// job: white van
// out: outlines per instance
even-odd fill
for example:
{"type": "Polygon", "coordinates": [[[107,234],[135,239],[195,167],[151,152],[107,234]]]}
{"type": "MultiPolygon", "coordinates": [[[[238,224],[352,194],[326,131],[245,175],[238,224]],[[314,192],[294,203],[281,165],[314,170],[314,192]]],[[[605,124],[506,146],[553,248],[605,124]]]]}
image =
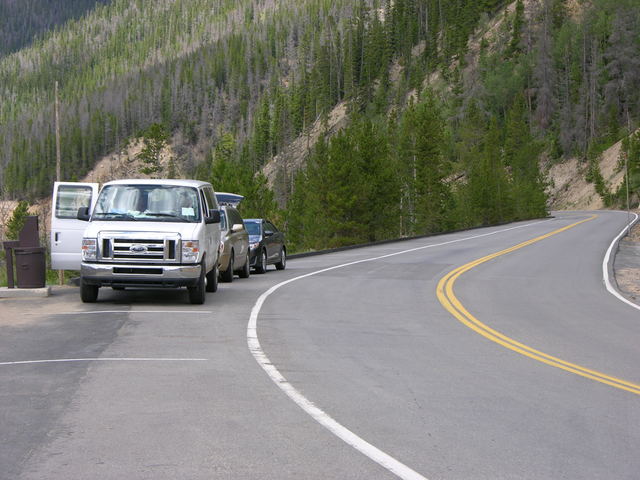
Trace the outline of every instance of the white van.
{"type": "Polygon", "coordinates": [[[205,299],[205,292],[216,292],[218,279],[218,258],[220,243],[220,214],[214,190],[209,183],[192,180],[144,180],[131,179],[107,182],[96,196],[97,185],[65,182],[55,184],[52,214],[52,269],[77,269],[81,271],[80,288],[82,302],[96,302],[100,286],[107,286],[120,290],[126,287],[167,288],[187,287],[191,304],[202,304],[205,299]],[[72,219],[73,208],[77,212],[72,219]]]}

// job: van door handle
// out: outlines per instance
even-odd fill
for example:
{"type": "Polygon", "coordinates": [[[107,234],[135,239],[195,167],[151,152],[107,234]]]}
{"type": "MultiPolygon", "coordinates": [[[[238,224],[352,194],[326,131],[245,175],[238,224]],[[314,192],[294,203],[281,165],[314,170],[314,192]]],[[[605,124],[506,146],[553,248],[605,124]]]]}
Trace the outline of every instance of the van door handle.
{"type": "Polygon", "coordinates": [[[54,242],[56,243],[60,242],[59,241],[60,232],[55,232],[54,238],[54,242]]]}

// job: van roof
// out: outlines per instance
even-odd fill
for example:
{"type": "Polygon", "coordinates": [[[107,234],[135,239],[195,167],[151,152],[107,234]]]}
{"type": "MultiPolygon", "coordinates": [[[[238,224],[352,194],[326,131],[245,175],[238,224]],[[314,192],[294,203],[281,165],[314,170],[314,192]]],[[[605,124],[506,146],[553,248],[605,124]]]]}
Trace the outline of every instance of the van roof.
{"type": "Polygon", "coordinates": [[[181,179],[122,179],[105,183],[104,185],[166,185],[183,186],[196,188],[210,184],[207,182],[197,180],[181,179]]]}

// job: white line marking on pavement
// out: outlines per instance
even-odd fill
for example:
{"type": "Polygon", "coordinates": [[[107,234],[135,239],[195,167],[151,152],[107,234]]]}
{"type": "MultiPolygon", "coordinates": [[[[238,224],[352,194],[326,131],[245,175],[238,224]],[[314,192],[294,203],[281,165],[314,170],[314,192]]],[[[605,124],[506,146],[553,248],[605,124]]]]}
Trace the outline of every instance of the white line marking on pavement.
{"type": "Polygon", "coordinates": [[[0,366],[31,364],[54,363],[77,362],[100,361],[114,362],[119,361],[144,362],[195,362],[208,361],[208,359],[200,358],[111,358],[105,357],[103,358],[87,358],[65,359],[28,360],[26,361],[0,362],[0,366]]]}
{"type": "Polygon", "coordinates": [[[634,308],[640,310],[640,306],[630,301],[621,295],[613,286],[609,277],[608,266],[613,248],[628,229],[638,221],[638,215],[634,213],[635,219],[629,223],[611,243],[605,255],[602,266],[603,278],[606,288],[609,292],[620,300],[634,308]]]}
{"type": "Polygon", "coordinates": [[[209,314],[213,313],[212,311],[196,310],[102,310],[98,311],[85,311],[67,312],[57,314],[59,315],[72,315],[95,314],[125,313],[140,313],[153,314],[164,313],[187,314],[197,313],[204,314],[209,314]]]}
{"type": "Polygon", "coordinates": [[[543,220],[487,233],[420,247],[405,250],[372,258],[363,259],[323,269],[289,279],[273,286],[261,295],[253,306],[247,328],[247,340],[249,349],[257,362],[282,391],[311,417],[343,441],[400,478],[407,480],[426,480],[428,479],[366,441],[336,421],[325,412],[315,405],[291,385],[271,362],[262,349],[257,334],[257,322],[260,311],[267,298],[278,289],[292,282],[325,272],[349,266],[382,259],[430,248],[476,239],[538,224],[548,220],[543,220]]]}

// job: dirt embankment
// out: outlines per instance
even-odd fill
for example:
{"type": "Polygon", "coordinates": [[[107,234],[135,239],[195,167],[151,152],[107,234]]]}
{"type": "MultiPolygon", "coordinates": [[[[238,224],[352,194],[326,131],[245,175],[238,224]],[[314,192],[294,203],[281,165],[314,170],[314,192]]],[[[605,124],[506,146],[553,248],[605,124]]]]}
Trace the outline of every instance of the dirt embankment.
{"type": "MultiPolygon", "coordinates": [[[[127,178],[152,178],[151,176],[141,173],[141,169],[144,165],[137,157],[143,147],[142,141],[138,139],[130,142],[120,151],[102,157],[88,173],[77,181],[91,183],[103,183],[113,180],[127,178]]],[[[45,197],[30,207],[30,214],[39,216],[39,226],[43,244],[47,243],[45,236],[50,229],[51,197],[45,197]]],[[[0,240],[5,239],[4,232],[5,226],[18,202],[11,200],[0,201],[0,240]]],[[[164,149],[160,155],[160,165],[165,173],[170,170],[169,164],[171,160],[177,157],[173,144],[164,149]]],[[[174,162],[176,178],[184,178],[184,172],[179,162],[174,162]]]]}
{"type": "MultiPolygon", "coordinates": [[[[575,158],[571,158],[565,162],[553,165],[548,169],[546,175],[549,186],[547,190],[549,197],[549,205],[552,210],[595,210],[604,208],[604,203],[600,195],[596,192],[594,184],[586,181],[586,177],[588,165],[586,161],[581,161],[575,158]]],[[[624,172],[619,166],[621,142],[617,142],[603,153],[599,160],[599,168],[605,183],[609,191],[616,192],[624,179],[624,172]]]]}

